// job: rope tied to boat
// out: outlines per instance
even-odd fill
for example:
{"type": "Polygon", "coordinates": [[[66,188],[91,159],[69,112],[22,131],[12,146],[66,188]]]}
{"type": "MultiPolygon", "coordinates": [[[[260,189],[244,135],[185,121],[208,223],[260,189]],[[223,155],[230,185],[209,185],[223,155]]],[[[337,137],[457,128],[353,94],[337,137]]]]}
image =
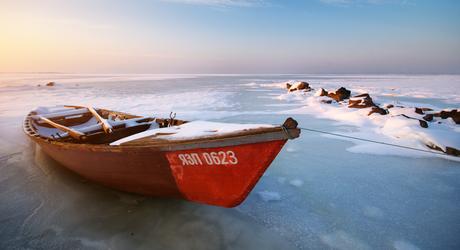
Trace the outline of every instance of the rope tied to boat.
{"type": "Polygon", "coordinates": [[[282,128],[282,129],[287,136],[290,140],[294,139],[290,133],[288,131],[285,125],[284,125],[280,127],[282,128]]]}
{"type": "MultiPolygon", "coordinates": [[[[458,156],[445,153],[446,152],[438,152],[427,150],[414,148],[412,147],[405,146],[394,144],[377,141],[373,140],[365,139],[357,137],[349,136],[323,131],[313,129],[309,129],[300,127],[298,127],[299,129],[313,132],[331,135],[341,137],[357,140],[374,143],[379,144],[396,147],[407,149],[424,152],[440,155],[456,157],[458,157],[458,156]]],[[[283,128],[283,132],[285,130],[284,126],[283,128]]]]}
{"type": "Polygon", "coordinates": [[[290,140],[294,139],[294,137],[289,133],[288,129],[293,129],[297,128],[298,124],[298,122],[291,117],[288,117],[285,122],[281,125],[281,127],[283,131],[290,140]]]}

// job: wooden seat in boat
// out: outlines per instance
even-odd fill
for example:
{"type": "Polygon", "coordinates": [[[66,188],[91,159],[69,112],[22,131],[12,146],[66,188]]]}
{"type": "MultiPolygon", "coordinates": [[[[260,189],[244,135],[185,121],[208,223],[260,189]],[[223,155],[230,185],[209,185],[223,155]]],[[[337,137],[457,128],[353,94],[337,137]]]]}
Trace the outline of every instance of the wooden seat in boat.
{"type": "MultiPolygon", "coordinates": [[[[148,129],[154,119],[150,118],[140,117],[115,121],[107,120],[101,117],[102,111],[96,111],[90,108],[79,108],[66,111],[54,112],[39,114],[36,113],[29,116],[38,134],[50,140],[63,141],[71,141],[77,143],[83,143],[100,144],[109,143],[130,135],[144,131],[148,129]],[[49,133],[45,134],[40,132],[40,127],[47,128],[49,133]],[[50,129],[54,129],[54,133],[50,133],[50,129]],[[57,133],[57,131],[62,131],[62,134],[57,133]]],[[[69,106],[69,109],[74,108],[69,106]]]]}

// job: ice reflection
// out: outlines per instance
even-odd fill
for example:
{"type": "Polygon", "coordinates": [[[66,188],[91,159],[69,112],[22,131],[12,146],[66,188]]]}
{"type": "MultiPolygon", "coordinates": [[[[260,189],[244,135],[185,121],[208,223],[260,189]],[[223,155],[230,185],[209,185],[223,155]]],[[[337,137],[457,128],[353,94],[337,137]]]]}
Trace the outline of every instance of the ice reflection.
{"type": "MultiPolygon", "coordinates": [[[[14,162],[8,167],[20,169],[24,167],[40,169],[31,177],[23,177],[19,188],[3,193],[2,201],[9,196],[9,207],[3,207],[10,216],[1,220],[13,224],[22,224],[19,231],[16,226],[10,225],[15,230],[10,232],[2,228],[2,245],[9,246],[20,244],[20,248],[49,249],[245,249],[297,249],[294,245],[249,217],[234,210],[182,201],[133,194],[106,188],[88,181],[62,167],[37,146],[34,159],[29,159],[28,166],[24,166],[22,162],[14,162]],[[3,236],[9,236],[14,239],[4,240],[3,236]]],[[[3,185],[8,184],[2,180],[3,185]]]]}

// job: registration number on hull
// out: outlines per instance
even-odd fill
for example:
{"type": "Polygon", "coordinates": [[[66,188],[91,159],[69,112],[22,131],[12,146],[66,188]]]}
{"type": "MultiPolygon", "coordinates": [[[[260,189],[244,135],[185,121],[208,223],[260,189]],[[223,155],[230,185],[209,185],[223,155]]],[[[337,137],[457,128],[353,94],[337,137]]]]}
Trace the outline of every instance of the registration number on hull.
{"type": "Polygon", "coordinates": [[[181,161],[183,166],[188,165],[201,165],[205,164],[210,165],[226,165],[230,164],[234,165],[238,163],[238,159],[233,151],[221,151],[217,152],[203,153],[179,154],[178,156],[181,161]]]}

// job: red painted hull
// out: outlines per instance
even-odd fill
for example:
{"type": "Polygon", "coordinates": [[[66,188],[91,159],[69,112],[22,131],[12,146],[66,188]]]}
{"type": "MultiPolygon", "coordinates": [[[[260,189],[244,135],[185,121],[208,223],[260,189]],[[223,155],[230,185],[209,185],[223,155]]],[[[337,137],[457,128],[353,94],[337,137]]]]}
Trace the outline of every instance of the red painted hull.
{"type": "MultiPolygon", "coordinates": [[[[179,144],[175,143],[157,145],[131,146],[92,145],[57,142],[49,142],[40,138],[29,136],[39,144],[42,149],[58,162],[74,172],[96,183],[109,187],[130,192],[148,195],[175,198],[200,203],[226,207],[233,207],[239,205],[249,194],[288,139],[284,131],[275,131],[266,133],[179,144]]],[[[289,133],[295,138],[300,134],[300,129],[289,129],[289,133]]]]}

